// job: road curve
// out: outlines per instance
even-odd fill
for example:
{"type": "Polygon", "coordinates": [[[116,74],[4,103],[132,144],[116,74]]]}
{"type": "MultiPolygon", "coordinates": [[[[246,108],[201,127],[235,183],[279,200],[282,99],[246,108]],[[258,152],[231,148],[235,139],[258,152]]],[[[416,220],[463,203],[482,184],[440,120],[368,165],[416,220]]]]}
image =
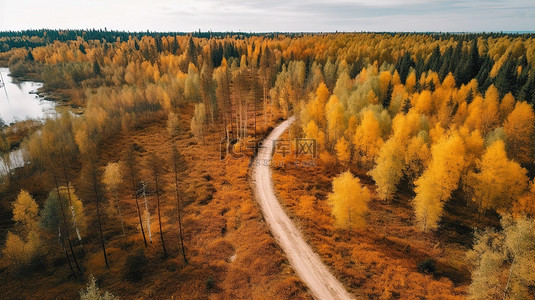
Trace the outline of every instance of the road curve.
{"type": "Polygon", "coordinates": [[[290,263],[300,278],[308,287],[315,299],[353,299],[343,286],[331,273],[318,256],[305,241],[301,233],[285,212],[275,195],[274,191],[269,163],[272,157],[273,141],[279,138],[282,133],[291,125],[295,118],[291,117],[275,128],[262,144],[266,146],[258,151],[257,161],[253,164],[253,178],[255,194],[265,219],[274,237],[285,253],[290,263]]]}

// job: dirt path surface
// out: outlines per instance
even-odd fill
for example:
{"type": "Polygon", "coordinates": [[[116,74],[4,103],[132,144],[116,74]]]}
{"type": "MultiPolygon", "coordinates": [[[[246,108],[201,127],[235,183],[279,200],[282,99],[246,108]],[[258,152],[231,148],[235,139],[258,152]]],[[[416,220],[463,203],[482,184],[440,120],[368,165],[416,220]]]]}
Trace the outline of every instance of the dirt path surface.
{"type": "Polygon", "coordinates": [[[257,200],[260,205],[263,215],[273,235],[285,253],[290,263],[303,282],[307,285],[315,299],[354,299],[343,286],[331,273],[318,256],[305,241],[301,233],[285,212],[275,195],[272,180],[271,170],[269,165],[272,155],[272,149],[273,141],[277,139],[291,124],[296,119],[293,116],[276,127],[264,141],[265,148],[260,148],[253,171],[253,179],[255,186],[255,192],[257,200]]]}

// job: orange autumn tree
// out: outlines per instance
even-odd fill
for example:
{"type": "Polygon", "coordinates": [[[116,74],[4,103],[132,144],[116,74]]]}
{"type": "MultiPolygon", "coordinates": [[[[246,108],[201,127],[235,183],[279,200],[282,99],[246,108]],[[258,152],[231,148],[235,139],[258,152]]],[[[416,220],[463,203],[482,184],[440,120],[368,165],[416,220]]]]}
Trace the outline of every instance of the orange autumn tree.
{"type": "Polygon", "coordinates": [[[531,106],[525,102],[517,102],[515,108],[509,115],[504,124],[504,129],[507,136],[508,153],[517,161],[523,164],[533,162],[532,151],[533,143],[532,138],[535,132],[535,115],[531,106]]]}
{"type": "Polygon", "coordinates": [[[436,229],[442,215],[444,203],[449,200],[452,192],[457,188],[465,163],[465,148],[461,138],[457,133],[449,136],[444,136],[431,148],[432,158],[429,167],[425,170],[423,174],[416,182],[415,192],[416,196],[413,200],[413,205],[419,227],[424,230],[431,229],[436,229]]]}
{"type": "Polygon", "coordinates": [[[328,200],[332,208],[332,214],[335,219],[335,226],[342,228],[357,228],[362,227],[366,224],[364,216],[368,209],[368,203],[371,197],[367,188],[362,186],[359,179],[353,176],[350,171],[347,171],[334,178],[332,185],[332,193],[329,193],[328,200]]]}
{"type": "Polygon", "coordinates": [[[338,141],[335,146],[335,149],[337,157],[340,162],[345,164],[349,163],[351,158],[351,154],[349,142],[343,137],[341,137],[338,141]]]}
{"type": "Polygon", "coordinates": [[[529,186],[529,191],[520,196],[518,200],[513,203],[513,209],[512,207],[513,216],[516,217],[522,216],[524,215],[533,218],[535,217],[535,183],[531,182],[529,186]]]}

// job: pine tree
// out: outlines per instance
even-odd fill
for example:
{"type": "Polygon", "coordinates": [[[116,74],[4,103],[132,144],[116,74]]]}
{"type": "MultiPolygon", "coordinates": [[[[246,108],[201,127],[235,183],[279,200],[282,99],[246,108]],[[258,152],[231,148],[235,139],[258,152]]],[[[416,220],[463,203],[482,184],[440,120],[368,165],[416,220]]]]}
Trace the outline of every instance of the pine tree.
{"type": "Polygon", "coordinates": [[[499,70],[496,76],[495,81],[496,86],[500,93],[500,97],[502,97],[509,92],[513,92],[515,95],[517,92],[515,88],[516,86],[516,73],[517,75],[516,65],[514,60],[510,55],[503,64],[499,70]]]}

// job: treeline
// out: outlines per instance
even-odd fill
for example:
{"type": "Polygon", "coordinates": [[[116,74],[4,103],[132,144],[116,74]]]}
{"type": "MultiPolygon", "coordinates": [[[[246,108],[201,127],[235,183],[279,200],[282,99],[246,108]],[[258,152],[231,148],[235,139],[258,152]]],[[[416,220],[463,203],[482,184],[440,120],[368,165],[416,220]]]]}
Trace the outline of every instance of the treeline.
{"type": "MultiPolygon", "coordinates": [[[[280,36],[288,36],[296,38],[314,35],[329,35],[333,33],[294,33],[276,32],[270,33],[224,32],[201,31],[185,32],[154,32],[150,31],[138,32],[121,31],[102,29],[91,29],[79,30],[67,29],[63,30],[51,29],[36,29],[34,30],[10,31],[0,32],[0,41],[2,45],[0,48],[0,52],[8,51],[15,48],[31,48],[43,46],[56,41],[66,42],[69,41],[75,41],[81,38],[85,40],[105,40],[109,41],[126,40],[132,37],[140,39],[144,36],[149,36],[156,38],[167,36],[188,36],[206,39],[231,37],[229,38],[242,39],[253,37],[277,38],[280,36]]],[[[432,32],[424,33],[414,33],[379,32],[375,33],[388,37],[425,34],[438,40],[446,40],[452,38],[458,40],[468,40],[480,38],[489,38],[512,37],[533,38],[535,34],[529,33],[448,33],[436,33],[432,32]]]]}
{"type": "MultiPolygon", "coordinates": [[[[448,46],[442,54],[438,45],[434,50],[427,60],[421,59],[414,61],[408,51],[398,62],[395,68],[399,73],[402,83],[406,83],[409,72],[414,69],[416,78],[420,78],[424,72],[433,71],[437,73],[441,82],[449,73],[453,74],[458,86],[469,83],[472,79],[476,79],[478,83],[479,92],[484,92],[492,83],[498,88],[501,97],[510,92],[515,96],[532,103],[535,90],[535,72],[531,71],[532,65],[528,63],[527,56],[523,54],[525,50],[524,46],[521,44],[516,45],[507,56],[503,56],[495,63],[489,54],[480,56],[479,48],[477,39],[473,39],[468,46],[458,43],[456,47],[448,46]]],[[[426,87],[416,86],[416,89],[420,90],[426,87]]],[[[480,43],[484,47],[484,43],[480,43]]],[[[428,87],[433,89],[433,86],[428,87]]]]}
{"type": "Polygon", "coordinates": [[[268,33],[262,34],[258,33],[234,32],[215,32],[209,31],[205,32],[201,31],[187,32],[155,32],[149,31],[139,32],[121,31],[101,29],[73,30],[38,29],[36,30],[9,31],[0,32],[0,42],[2,45],[0,52],[8,51],[15,48],[31,48],[45,46],[56,41],[64,42],[71,41],[75,41],[81,38],[85,40],[95,40],[108,41],[127,40],[130,38],[135,38],[140,39],[144,36],[150,36],[154,38],[160,38],[166,36],[188,36],[207,39],[228,37],[236,39],[242,39],[254,36],[266,36],[268,37],[277,35],[277,33],[268,33]]]}

